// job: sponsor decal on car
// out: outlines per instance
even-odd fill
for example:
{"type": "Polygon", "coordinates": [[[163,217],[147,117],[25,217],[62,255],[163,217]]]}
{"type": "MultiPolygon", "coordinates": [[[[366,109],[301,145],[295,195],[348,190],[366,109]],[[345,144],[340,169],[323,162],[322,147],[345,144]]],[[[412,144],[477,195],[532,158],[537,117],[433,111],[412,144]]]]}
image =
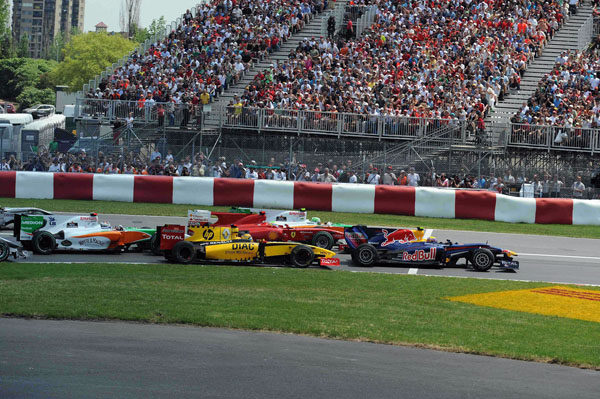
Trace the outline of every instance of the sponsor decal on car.
{"type": "Polygon", "coordinates": [[[345,233],[345,235],[346,241],[352,244],[352,246],[356,247],[367,240],[367,237],[363,234],[359,232],[350,232],[350,231],[345,233]]]}
{"type": "Polygon", "coordinates": [[[382,229],[383,236],[385,239],[385,241],[381,243],[381,248],[396,243],[404,244],[410,242],[416,238],[414,234],[411,230],[405,229],[398,229],[390,233],[387,229],[382,229]]]}
{"type": "Polygon", "coordinates": [[[425,250],[417,250],[413,253],[404,252],[402,256],[402,261],[420,261],[435,260],[437,251],[436,248],[431,248],[429,251],[425,250]]]}
{"type": "Polygon", "coordinates": [[[235,243],[233,244],[232,245],[232,250],[255,250],[256,248],[256,244],[252,243],[235,243]]]}
{"type": "Polygon", "coordinates": [[[66,227],[69,228],[77,228],[78,226],[79,225],[75,222],[70,222],[66,224],[66,227]]]}
{"type": "Polygon", "coordinates": [[[341,266],[340,259],[338,258],[320,258],[319,261],[319,265],[322,266],[341,266]]]}
{"type": "Polygon", "coordinates": [[[65,241],[60,242],[60,246],[61,245],[65,247],[70,247],[72,244],[72,242],[68,240],[63,240],[65,241]]]}
{"type": "Polygon", "coordinates": [[[223,228],[221,232],[221,236],[224,241],[225,241],[229,240],[231,233],[229,228],[223,228]]]}
{"type": "Polygon", "coordinates": [[[78,241],[78,244],[83,247],[96,248],[106,248],[110,242],[110,239],[109,239],[105,237],[90,237],[78,241]]]}
{"type": "Polygon", "coordinates": [[[24,216],[21,220],[21,230],[26,233],[32,233],[36,230],[44,225],[44,220],[43,216],[24,216]]]}
{"type": "Polygon", "coordinates": [[[48,221],[50,226],[56,226],[57,222],[56,224],[56,218],[51,216],[49,218],[48,216],[48,221]]]}
{"type": "Polygon", "coordinates": [[[160,250],[166,250],[171,249],[176,242],[183,241],[185,238],[185,226],[175,225],[167,225],[161,228],[160,242],[160,250]]]}

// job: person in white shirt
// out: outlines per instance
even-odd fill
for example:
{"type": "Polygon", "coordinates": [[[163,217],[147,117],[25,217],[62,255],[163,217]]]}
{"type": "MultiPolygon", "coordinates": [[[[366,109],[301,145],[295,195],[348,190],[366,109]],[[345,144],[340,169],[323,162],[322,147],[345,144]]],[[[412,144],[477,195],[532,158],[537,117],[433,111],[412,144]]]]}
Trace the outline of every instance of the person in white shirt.
{"type": "Polygon", "coordinates": [[[258,174],[254,168],[248,168],[246,171],[246,179],[254,179],[254,180],[258,179],[258,174]]]}
{"type": "Polygon", "coordinates": [[[348,183],[356,184],[357,182],[357,177],[353,171],[350,171],[349,174],[349,178],[348,183]]]}
{"type": "Polygon", "coordinates": [[[374,168],[372,172],[372,173],[369,174],[367,178],[367,184],[369,184],[378,185],[380,180],[380,176],[377,172],[377,168],[374,168]]]}
{"type": "Polygon", "coordinates": [[[407,185],[415,187],[419,185],[420,179],[420,178],[419,174],[415,172],[415,170],[412,166],[409,170],[409,174],[407,176],[407,185]]]}
{"type": "Polygon", "coordinates": [[[581,176],[576,176],[576,180],[573,184],[572,189],[573,187],[573,197],[582,199],[585,191],[585,186],[583,182],[582,184],[582,180],[581,176]]]}
{"type": "MultiPolygon", "coordinates": [[[[54,158],[52,164],[49,166],[48,171],[51,172],[62,172],[61,168],[59,164],[58,159],[54,158]]],[[[3,170],[7,170],[9,169],[5,169],[3,170]]]]}

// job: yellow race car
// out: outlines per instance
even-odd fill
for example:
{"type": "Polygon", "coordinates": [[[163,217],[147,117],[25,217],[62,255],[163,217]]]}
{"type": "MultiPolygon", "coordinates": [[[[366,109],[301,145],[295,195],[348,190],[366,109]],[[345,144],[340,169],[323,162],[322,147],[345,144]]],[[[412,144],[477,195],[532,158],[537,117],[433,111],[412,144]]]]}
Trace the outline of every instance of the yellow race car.
{"type": "Polygon", "coordinates": [[[168,260],[179,263],[187,264],[196,262],[201,263],[236,263],[259,264],[288,264],[294,267],[304,268],[314,264],[322,266],[340,266],[340,260],[335,257],[336,253],[322,248],[293,242],[255,242],[249,234],[240,233],[236,226],[212,226],[203,224],[196,226],[167,225],[158,228],[158,235],[160,239],[160,249],[168,260]]]}

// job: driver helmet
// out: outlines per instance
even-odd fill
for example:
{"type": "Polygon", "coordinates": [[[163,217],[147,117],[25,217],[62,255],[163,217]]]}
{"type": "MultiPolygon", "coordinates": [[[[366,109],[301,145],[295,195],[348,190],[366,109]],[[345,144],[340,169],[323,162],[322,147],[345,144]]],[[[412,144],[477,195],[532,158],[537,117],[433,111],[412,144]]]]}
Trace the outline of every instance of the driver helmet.
{"type": "Polygon", "coordinates": [[[318,217],[313,217],[312,216],[311,221],[319,224],[321,223],[321,219],[318,217]]]}
{"type": "Polygon", "coordinates": [[[110,228],[110,224],[109,223],[105,221],[106,222],[101,222],[100,224],[101,228],[110,228]]]}

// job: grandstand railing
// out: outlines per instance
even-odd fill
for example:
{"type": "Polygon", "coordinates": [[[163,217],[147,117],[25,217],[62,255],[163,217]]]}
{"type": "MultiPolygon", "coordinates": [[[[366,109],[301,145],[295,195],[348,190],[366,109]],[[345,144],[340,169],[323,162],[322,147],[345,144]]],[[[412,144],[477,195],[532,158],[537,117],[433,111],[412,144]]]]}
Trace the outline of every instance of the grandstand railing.
{"type": "Polygon", "coordinates": [[[591,14],[584,23],[578,30],[578,49],[583,50],[587,47],[595,36],[595,29],[594,18],[591,14]]]}
{"type": "Polygon", "coordinates": [[[592,154],[600,152],[600,129],[542,125],[516,124],[511,124],[508,134],[509,136],[507,142],[509,146],[515,147],[536,148],[552,150],[557,150],[587,152],[592,154]]]}
{"type": "Polygon", "coordinates": [[[220,115],[220,128],[266,131],[280,131],[301,134],[321,134],[343,136],[354,136],[380,138],[414,139],[451,126],[457,126],[457,140],[464,143],[468,140],[465,124],[457,120],[443,119],[400,117],[394,116],[359,114],[316,111],[271,109],[229,106],[220,115]]]}
{"type": "Polygon", "coordinates": [[[356,37],[360,37],[364,31],[368,29],[372,25],[377,14],[378,8],[375,4],[371,6],[367,7],[365,11],[362,15],[358,20],[356,24],[356,37]]]}
{"type": "Polygon", "coordinates": [[[163,106],[164,112],[164,126],[167,127],[171,126],[176,127],[183,126],[199,126],[202,122],[203,112],[202,105],[193,106],[182,104],[151,102],[141,103],[137,101],[111,100],[87,98],[76,99],[75,116],[79,118],[90,119],[96,119],[108,122],[113,122],[119,119],[124,120],[131,115],[135,123],[159,123],[159,108],[163,106]]]}
{"type": "MultiPolygon", "coordinates": [[[[333,15],[335,19],[335,33],[339,32],[343,26],[343,21],[347,0],[339,0],[334,3],[333,9],[331,10],[329,15],[333,15]]],[[[321,30],[321,36],[325,37],[329,36],[328,35],[327,25],[329,16],[322,19],[321,30]]]]}

